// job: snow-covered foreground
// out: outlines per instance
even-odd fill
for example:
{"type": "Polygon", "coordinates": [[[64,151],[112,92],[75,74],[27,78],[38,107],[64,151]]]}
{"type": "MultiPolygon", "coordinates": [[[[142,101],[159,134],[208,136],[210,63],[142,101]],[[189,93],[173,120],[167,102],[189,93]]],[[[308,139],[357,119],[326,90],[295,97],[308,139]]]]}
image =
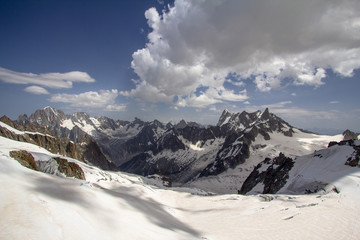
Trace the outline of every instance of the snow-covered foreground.
{"type": "Polygon", "coordinates": [[[358,239],[360,232],[358,225],[358,217],[360,213],[360,205],[356,196],[360,196],[360,171],[353,171],[351,177],[345,176],[336,180],[340,183],[354,190],[338,193],[332,192],[325,195],[258,195],[252,196],[228,195],[206,196],[203,191],[192,189],[163,189],[145,184],[144,179],[137,176],[121,173],[109,172],[78,162],[85,172],[86,181],[56,176],[34,171],[21,166],[18,162],[9,157],[9,150],[23,149],[31,152],[37,161],[45,161],[54,155],[34,145],[14,141],[0,137],[0,239],[147,239],[290,239],[358,239]]]}

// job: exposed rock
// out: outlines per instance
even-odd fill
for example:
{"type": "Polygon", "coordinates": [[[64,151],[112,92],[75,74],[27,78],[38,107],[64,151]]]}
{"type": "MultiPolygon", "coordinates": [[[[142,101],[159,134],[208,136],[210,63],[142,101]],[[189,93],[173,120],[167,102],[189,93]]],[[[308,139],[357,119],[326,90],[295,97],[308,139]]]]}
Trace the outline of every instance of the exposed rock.
{"type": "Polygon", "coordinates": [[[33,170],[38,171],[38,168],[33,156],[29,153],[28,152],[23,150],[18,150],[20,151],[13,151],[9,152],[10,157],[14,158],[16,160],[22,165],[28,168],[33,170]]]}
{"type": "Polygon", "coordinates": [[[13,128],[16,128],[17,127],[15,123],[9,118],[5,115],[1,117],[0,120],[2,122],[8,125],[13,128]]]}
{"type": "Polygon", "coordinates": [[[257,165],[249,176],[245,181],[242,186],[239,193],[241,194],[245,194],[251,191],[255,186],[259,184],[263,184],[263,191],[260,193],[267,194],[273,194],[280,190],[286,183],[286,181],[289,177],[288,173],[292,168],[294,166],[294,162],[292,158],[287,157],[282,153],[280,153],[279,156],[272,159],[267,158],[262,162],[257,165]]]}
{"type": "Polygon", "coordinates": [[[24,126],[19,125],[13,122],[5,116],[0,119],[0,120],[4,120],[6,124],[18,130],[26,129],[28,130],[22,134],[17,134],[11,131],[4,127],[0,127],[0,136],[2,136],[14,140],[34,144],[44,148],[53,153],[76,159],[84,162],[85,160],[105,170],[117,170],[116,166],[110,162],[102,152],[96,142],[94,142],[87,134],[83,139],[79,140],[79,145],[65,138],[60,138],[49,135],[48,134],[40,133],[40,131],[45,132],[44,128],[28,124],[24,126]],[[33,131],[28,131],[30,129],[33,131]]]}
{"type": "MultiPolygon", "coordinates": [[[[63,158],[57,157],[50,160],[48,161],[56,161],[56,162],[58,166],[58,171],[68,177],[74,177],[83,180],[85,180],[85,175],[83,171],[79,165],[73,162],[69,162],[65,159],[63,158]]],[[[24,150],[20,150],[18,151],[13,151],[9,152],[10,157],[14,158],[16,160],[22,165],[33,170],[38,171],[39,171],[38,165],[37,165],[33,156],[28,152],[24,150]]]]}
{"type": "Polygon", "coordinates": [[[348,130],[346,130],[341,134],[344,136],[343,139],[344,141],[349,140],[357,140],[360,134],[360,133],[356,133],[351,131],[347,129],[348,130]]]}
{"type": "Polygon", "coordinates": [[[83,171],[79,165],[73,162],[69,162],[65,159],[57,157],[53,159],[58,163],[58,170],[62,173],[66,175],[68,177],[74,177],[82,180],[86,180],[85,177],[85,175],[83,171]]]}
{"type": "Polygon", "coordinates": [[[96,142],[89,137],[85,137],[80,141],[79,145],[81,149],[82,155],[84,160],[91,163],[92,164],[105,170],[111,170],[116,171],[114,170],[119,170],[117,166],[108,160],[105,155],[104,155],[96,142]]]}

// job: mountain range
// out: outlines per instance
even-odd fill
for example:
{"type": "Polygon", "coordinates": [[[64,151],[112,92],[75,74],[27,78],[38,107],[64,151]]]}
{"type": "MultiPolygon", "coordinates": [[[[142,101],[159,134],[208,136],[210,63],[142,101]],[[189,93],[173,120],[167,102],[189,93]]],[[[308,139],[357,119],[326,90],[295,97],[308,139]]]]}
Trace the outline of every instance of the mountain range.
{"type": "Polygon", "coordinates": [[[263,111],[234,113],[224,110],[215,126],[206,126],[193,122],[181,121],[177,124],[163,123],[157,120],[146,122],[136,118],[132,121],[115,120],[105,117],[91,117],[86,113],[80,112],[69,115],[60,110],[48,107],[36,111],[29,116],[22,114],[12,123],[14,128],[23,129],[30,128],[45,132],[74,145],[78,149],[82,149],[77,156],[70,156],[109,170],[119,170],[144,176],[159,175],[165,177],[171,181],[173,186],[201,187],[206,190],[221,193],[237,193],[256,166],[266,159],[272,159],[278,157],[280,153],[290,158],[294,158],[308,154],[326,147],[330,141],[340,141],[344,139],[355,139],[359,135],[347,130],[343,135],[329,136],[315,134],[294,127],[267,109],[263,111]]]}

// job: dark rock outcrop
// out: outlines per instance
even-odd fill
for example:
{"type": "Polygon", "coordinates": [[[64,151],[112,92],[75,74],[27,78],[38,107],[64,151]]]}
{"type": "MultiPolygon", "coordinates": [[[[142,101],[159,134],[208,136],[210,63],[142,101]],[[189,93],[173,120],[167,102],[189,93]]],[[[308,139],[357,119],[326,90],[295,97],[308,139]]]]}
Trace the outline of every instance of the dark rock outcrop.
{"type": "MultiPolygon", "coordinates": [[[[58,171],[63,174],[67,177],[74,177],[78,179],[85,180],[85,175],[81,167],[77,164],[73,162],[69,162],[65,159],[63,158],[57,157],[50,160],[48,161],[56,161],[56,162],[58,166],[58,171]]],[[[28,152],[24,150],[21,150],[17,151],[13,151],[9,152],[10,157],[11,157],[18,161],[23,166],[36,171],[39,171],[38,165],[37,165],[33,156],[28,152]]]]}
{"type": "Polygon", "coordinates": [[[261,193],[266,194],[273,194],[280,190],[286,183],[286,182],[289,177],[288,173],[294,165],[294,160],[286,156],[282,153],[280,153],[279,156],[272,159],[267,158],[262,162],[258,164],[243,184],[239,192],[241,194],[245,194],[252,190],[255,186],[259,184],[263,184],[263,189],[261,193]]]}
{"type": "Polygon", "coordinates": [[[33,170],[38,171],[39,170],[33,156],[29,153],[28,152],[23,150],[18,150],[20,151],[10,151],[9,153],[10,157],[11,157],[18,161],[23,166],[33,170]]]}
{"type": "Polygon", "coordinates": [[[360,134],[360,133],[356,133],[351,131],[347,129],[348,130],[346,130],[341,134],[344,136],[343,139],[344,141],[349,140],[357,140],[360,134]]]}
{"type": "Polygon", "coordinates": [[[69,162],[65,159],[58,157],[57,157],[53,159],[58,163],[58,170],[62,173],[66,175],[68,177],[74,177],[82,180],[86,180],[85,177],[85,175],[83,171],[79,165],[73,162],[69,162]]]}
{"type": "Polygon", "coordinates": [[[93,165],[105,170],[109,170],[116,171],[120,169],[113,163],[108,160],[106,156],[105,156],[96,142],[88,136],[87,136],[81,140],[77,146],[80,146],[81,150],[82,156],[85,162],[91,163],[93,165]]]}

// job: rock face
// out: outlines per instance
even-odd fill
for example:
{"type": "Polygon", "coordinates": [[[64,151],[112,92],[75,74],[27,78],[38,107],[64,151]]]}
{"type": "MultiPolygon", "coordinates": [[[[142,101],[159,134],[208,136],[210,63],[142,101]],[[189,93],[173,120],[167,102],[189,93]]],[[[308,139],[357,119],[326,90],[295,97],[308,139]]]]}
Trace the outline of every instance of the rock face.
{"type": "Polygon", "coordinates": [[[259,193],[268,194],[273,194],[280,190],[286,183],[286,182],[289,177],[289,172],[294,165],[294,160],[286,156],[282,153],[280,153],[279,156],[273,159],[266,158],[264,161],[257,165],[250,175],[245,181],[242,186],[239,193],[241,194],[245,194],[249,192],[253,189],[258,185],[262,185],[258,190],[259,193]]]}
{"type": "Polygon", "coordinates": [[[38,167],[37,166],[33,156],[29,153],[28,152],[23,150],[18,150],[20,151],[13,151],[9,152],[10,157],[11,157],[18,161],[23,166],[33,170],[38,171],[38,167]]]}
{"type": "Polygon", "coordinates": [[[77,144],[65,138],[60,138],[47,134],[51,131],[43,127],[34,126],[27,122],[25,126],[23,125],[19,125],[13,122],[7,117],[3,116],[0,121],[13,128],[19,131],[18,132],[9,130],[8,128],[0,126],[0,136],[6,137],[13,140],[30,143],[37,145],[44,148],[53,153],[76,159],[82,161],[86,161],[102,168],[106,170],[116,170],[117,168],[115,165],[108,161],[101,151],[96,143],[89,137],[85,137],[77,144]]]}

